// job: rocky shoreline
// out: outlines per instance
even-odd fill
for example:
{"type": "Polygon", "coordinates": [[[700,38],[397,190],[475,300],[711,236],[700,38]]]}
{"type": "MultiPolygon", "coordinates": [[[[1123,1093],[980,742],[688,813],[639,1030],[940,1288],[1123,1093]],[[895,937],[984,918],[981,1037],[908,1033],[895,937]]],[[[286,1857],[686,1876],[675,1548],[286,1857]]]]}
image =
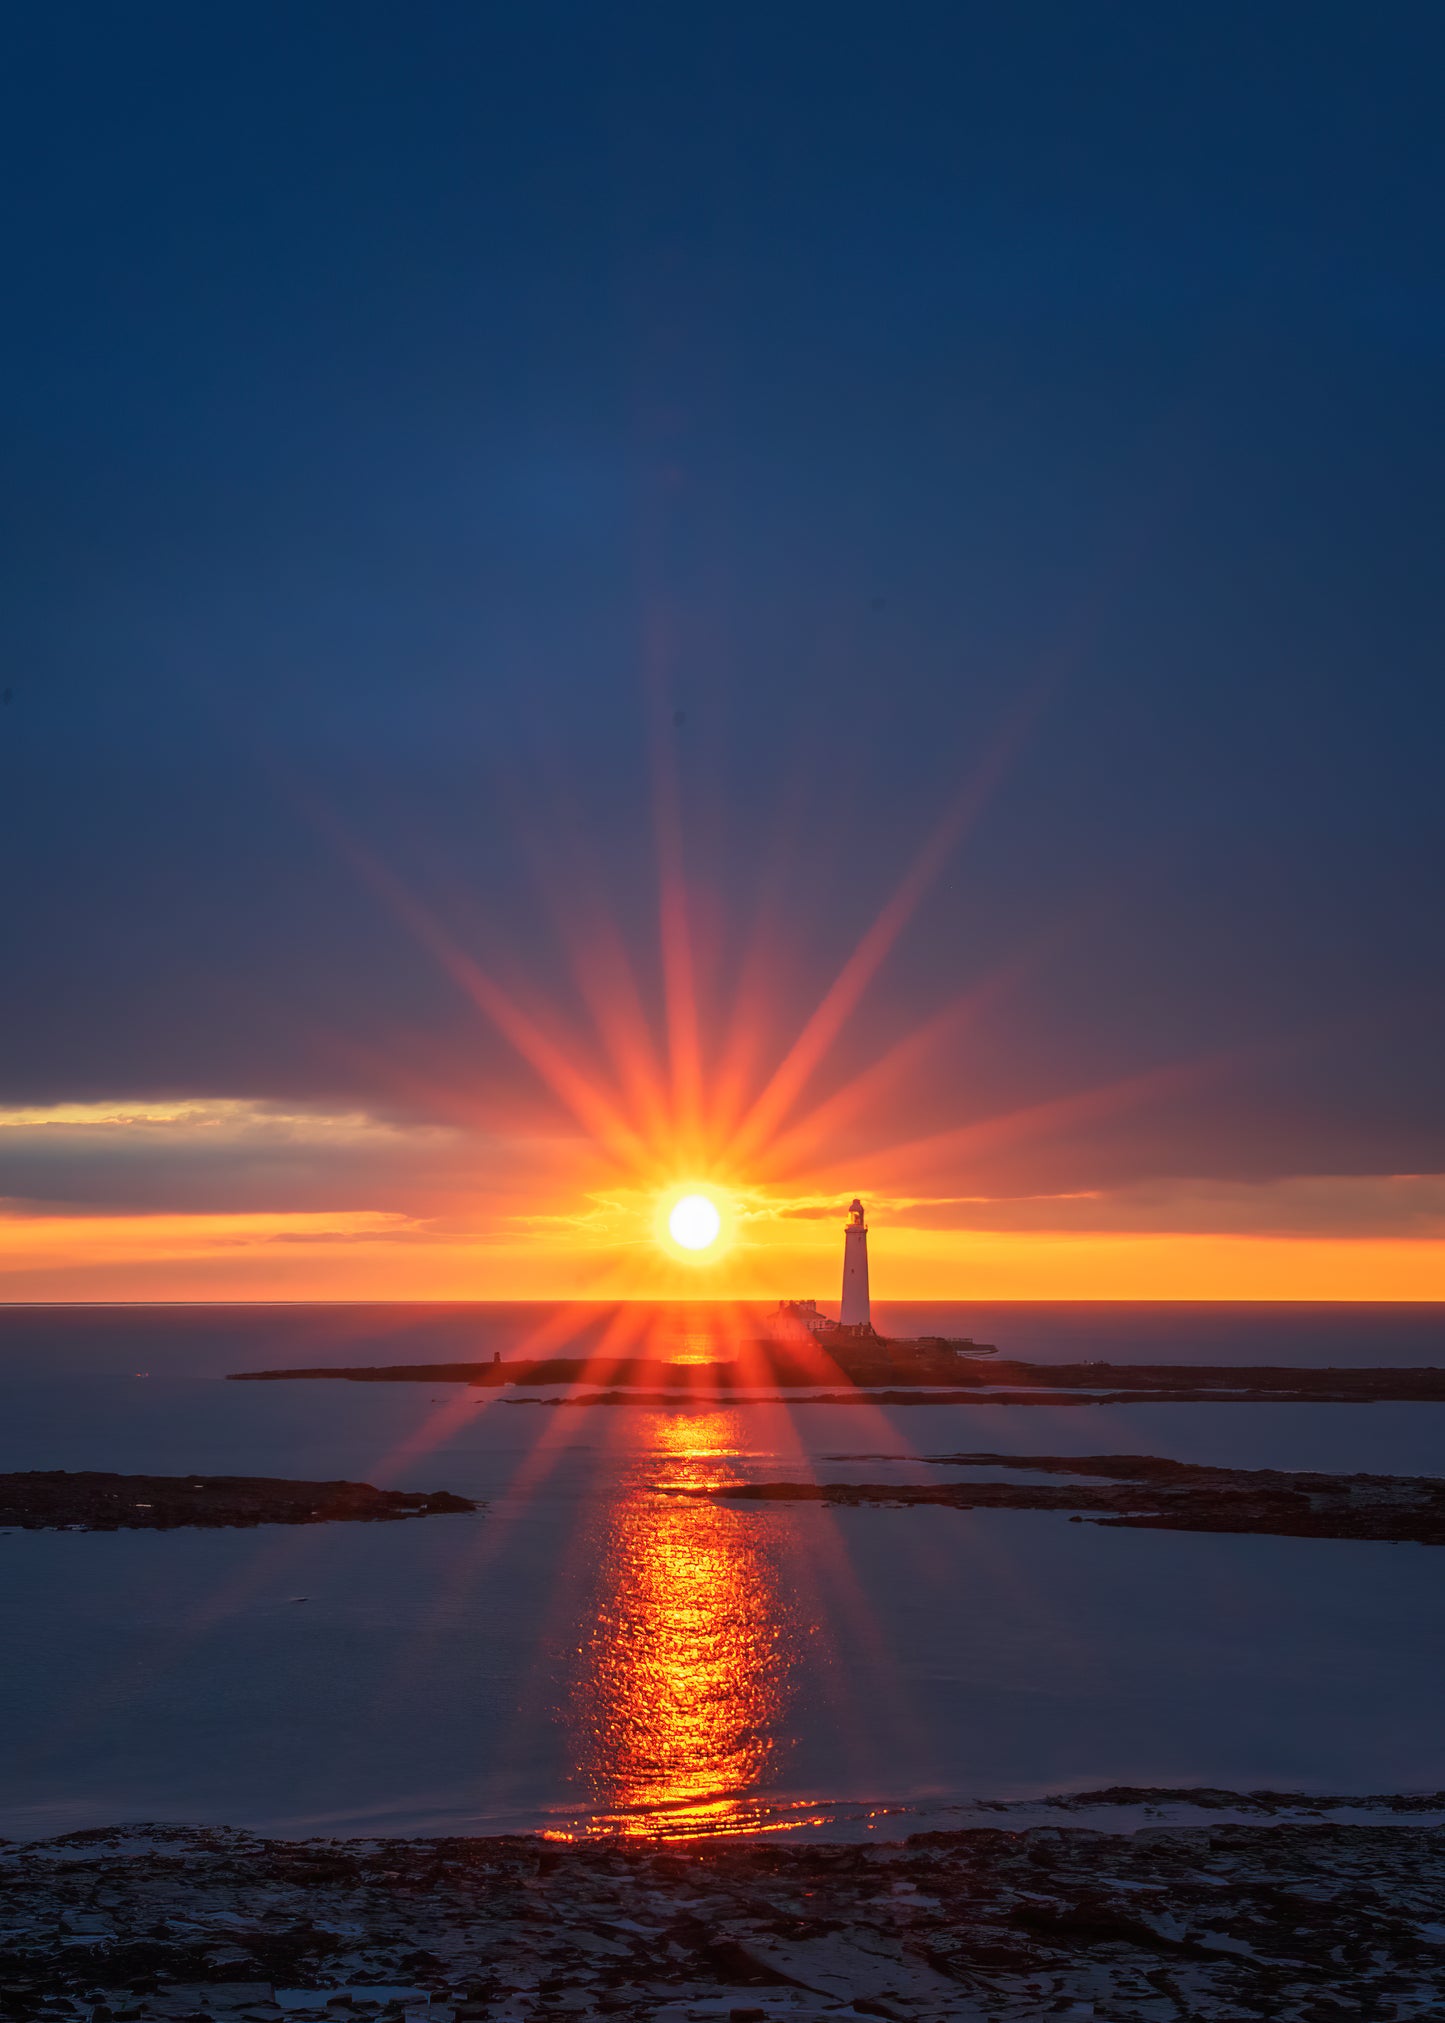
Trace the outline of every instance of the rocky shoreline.
{"type": "Polygon", "coordinates": [[[477,1502],[445,1491],[419,1492],[383,1491],[364,1483],[191,1475],[174,1477],[100,1472],[52,1470],[0,1474],[0,1529],[58,1529],[92,1531],[189,1527],[247,1527],[265,1524],[309,1524],[340,1521],[388,1521],[428,1515],[475,1512],[477,1502]]]}
{"type": "MultiPolygon", "coordinates": [[[[138,1827],[0,1847],[0,2004],[17,2023],[307,2023],[538,2023],[544,2018],[753,2023],[804,2017],[916,2019],[929,2023],[1032,2023],[1043,2016],[1134,2023],[1321,2023],[1337,2018],[1438,2019],[1445,1996],[1445,1831],[1418,1816],[1445,1799],[1356,1801],[1136,1792],[1089,1795],[1143,1803],[1175,1796],[1258,1815],[1254,1820],[1106,1833],[1078,1825],[917,1834],[901,1844],[729,1843],[671,1849],[632,1840],[556,1844],[537,1838],[277,1842],[225,1829],[138,1827]],[[1371,1824],[1330,1821],[1333,1806],[1381,1807],[1371,1824]]],[[[1088,1805],[1084,1799],[1058,1801],[1065,1821],[1088,1805]]]]}
{"type": "MultiPolygon", "coordinates": [[[[920,1458],[936,1466],[1004,1468],[1079,1478],[1063,1486],[968,1481],[915,1485],[868,1482],[766,1482],[697,1487],[660,1486],[662,1494],[717,1500],[891,1507],[940,1506],[961,1510],[1004,1509],[1068,1513],[1072,1519],[1117,1528],[1161,1529],[1443,1545],[1445,1541],[1445,1480],[1426,1477],[1221,1468],[1138,1455],[1078,1457],[968,1453],[920,1458]]],[[[912,1459],[893,1455],[833,1456],[840,1461],[912,1459]]]]}

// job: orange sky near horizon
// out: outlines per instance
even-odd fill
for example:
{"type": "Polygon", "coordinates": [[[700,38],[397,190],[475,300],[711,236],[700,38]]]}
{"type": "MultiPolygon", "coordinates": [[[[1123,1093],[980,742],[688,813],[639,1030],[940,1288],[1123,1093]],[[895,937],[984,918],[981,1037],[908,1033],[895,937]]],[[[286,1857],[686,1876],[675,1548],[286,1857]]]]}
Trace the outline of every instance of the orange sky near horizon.
{"type": "MultiPolygon", "coordinates": [[[[397,1213],[362,1211],[336,1214],[11,1215],[0,1217],[0,1301],[147,1301],[704,1299],[773,1301],[786,1295],[835,1303],[841,1264],[841,1220],[754,1219],[723,1257],[690,1265],[669,1257],[648,1235],[575,1230],[546,1237],[466,1234],[397,1213]]],[[[873,1293],[879,1300],[1340,1300],[1445,1301],[1445,1239],[1110,1231],[927,1230],[875,1219],[871,1238],[873,1293]]]]}

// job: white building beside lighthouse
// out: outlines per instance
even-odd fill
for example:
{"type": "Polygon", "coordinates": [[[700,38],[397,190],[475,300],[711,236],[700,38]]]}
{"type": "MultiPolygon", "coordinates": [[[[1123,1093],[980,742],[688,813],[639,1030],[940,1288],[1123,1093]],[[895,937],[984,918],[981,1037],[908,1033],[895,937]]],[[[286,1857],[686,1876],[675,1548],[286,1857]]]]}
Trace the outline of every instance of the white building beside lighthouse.
{"type": "Polygon", "coordinates": [[[871,1329],[871,1320],[867,1244],[867,1229],[862,1201],[856,1197],[850,1205],[850,1221],[845,1227],[845,1244],[840,1313],[840,1326],[847,1328],[871,1329]]]}

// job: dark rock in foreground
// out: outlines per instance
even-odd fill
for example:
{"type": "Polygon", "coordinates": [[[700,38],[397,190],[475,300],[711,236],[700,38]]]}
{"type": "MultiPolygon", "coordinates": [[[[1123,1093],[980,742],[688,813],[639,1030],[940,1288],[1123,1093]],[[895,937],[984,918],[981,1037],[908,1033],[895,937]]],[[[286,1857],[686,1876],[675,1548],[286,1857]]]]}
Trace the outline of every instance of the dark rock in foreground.
{"type": "Polygon", "coordinates": [[[0,1528],[109,1530],[190,1527],[242,1527],[276,1523],[305,1524],[338,1521],[373,1521],[477,1510],[476,1502],[444,1491],[426,1493],[381,1491],[367,1484],[217,1476],[170,1477],[59,1470],[0,1474],[0,1528]]]}
{"type": "MultiPolygon", "coordinates": [[[[1105,1526],[1434,1544],[1445,1544],[1445,1480],[1425,1477],[1217,1468],[1139,1455],[1072,1457],[970,1453],[922,1458],[935,1465],[1001,1468],[1107,1480],[1070,1482],[1067,1487],[971,1481],[918,1485],[834,1482],[741,1483],[709,1488],[666,1488],[660,1493],[716,1499],[897,1507],[918,1505],[1063,1512],[1105,1526]]],[[[837,1460],[899,1459],[912,1457],[852,1455],[837,1460]]]]}
{"type": "Polygon", "coordinates": [[[637,2017],[650,2023],[815,2017],[918,2019],[918,2023],[1031,2023],[1041,2017],[1114,2019],[1114,2023],[1323,2023],[1327,2018],[1438,2019],[1445,1994],[1445,1834],[1407,1814],[1366,1824],[1269,1819],[1274,1807],[1233,1799],[1252,1821],[1103,1833],[1074,1825],[920,1834],[899,1845],[737,1843],[674,1851],[628,1840],[552,1845],[532,1838],[273,1843],[242,1833],[159,1827],[77,1835],[0,1852],[0,1993],[15,2022],[179,2023],[186,2018],[468,2023],[637,2017]]]}

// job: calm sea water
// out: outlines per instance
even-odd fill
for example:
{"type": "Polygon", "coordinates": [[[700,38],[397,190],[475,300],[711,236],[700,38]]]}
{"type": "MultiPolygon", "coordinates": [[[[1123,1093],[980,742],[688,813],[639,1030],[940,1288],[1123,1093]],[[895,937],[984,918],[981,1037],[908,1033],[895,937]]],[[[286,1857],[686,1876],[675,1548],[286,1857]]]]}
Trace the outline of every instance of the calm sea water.
{"type": "MultiPolygon", "coordinates": [[[[1108,1531],[1048,1514],[755,1508],[667,1499],[657,1487],[756,1478],[927,1479],[910,1455],[967,1448],[1011,1454],[1145,1452],[1206,1461],[1445,1473],[1445,1409],[1405,1406],[898,1407],[705,1398],[665,1409],[568,1407],[437,1386],[233,1385],[218,1380],[233,1368],[469,1359],[565,1332],[556,1309],[472,1308],[0,1309],[0,1466],[349,1477],[395,1487],[449,1487],[487,1500],[484,1514],[401,1524],[158,1534],[11,1534],[0,1538],[0,1593],[8,1650],[0,1681],[0,1834],[23,1835],[140,1819],[227,1822],[277,1831],[732,1830],[814,1821],[829,1829],[877,1806],[914,1807],[928,1820],[965,1801],[1125,1783],[1371,1792],[1445,1787],[1438,1681],[1445,1666],[1445,1559],[1419,1547],[1108,1531]]],[[[896,1307],[880,1317],[898,1331],[968,1332],[1032,1359],[1445,1364],[1445,1310],[1434,1307],[896,1307]]],[[[581,1339],[638,1335],[667,1354],[706,1356],[721,1322],[705,1309],[589,1315],[581,1339]]]]}

